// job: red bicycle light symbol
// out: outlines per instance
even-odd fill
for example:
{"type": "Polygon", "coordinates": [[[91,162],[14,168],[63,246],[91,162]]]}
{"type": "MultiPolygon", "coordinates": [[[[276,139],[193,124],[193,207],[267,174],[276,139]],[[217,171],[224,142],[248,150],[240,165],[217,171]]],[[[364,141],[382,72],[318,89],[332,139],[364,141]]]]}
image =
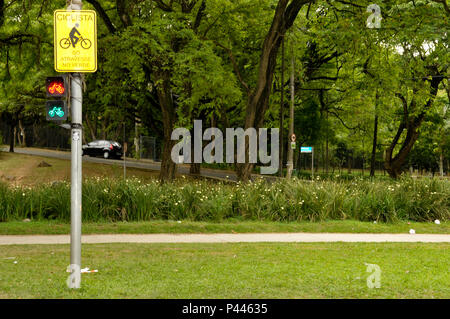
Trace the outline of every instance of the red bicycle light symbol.
{"type": "Polygon", "coordinates": [[[51,94],[60,93],[58,94],[63,94],[65,91],[64,85],[58,82],[52,82],[48,88],[48,92],[51,94]]]}

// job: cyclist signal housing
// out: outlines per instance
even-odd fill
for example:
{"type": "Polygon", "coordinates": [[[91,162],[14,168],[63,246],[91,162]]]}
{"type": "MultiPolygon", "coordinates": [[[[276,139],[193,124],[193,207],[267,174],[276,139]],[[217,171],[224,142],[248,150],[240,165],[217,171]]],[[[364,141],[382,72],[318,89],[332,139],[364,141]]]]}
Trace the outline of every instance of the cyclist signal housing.
{"type": "Polygon", "coordinates": [[[67,118],[67,106],[65,101],[61,100],[53,100],[51,101],[46,101],[46,119],[50,121],[65,121],[67,118]]]}
{"type": "Polygon", "coordinates": [[[61,122],[67,120],[68,115],[66,100],[67,93],[66,76],[56,76],[54,77],[46,77],[46,92],[47,96],[55,99],[46,101],[46,119],[49,121],[56,121],[61,122]]]}

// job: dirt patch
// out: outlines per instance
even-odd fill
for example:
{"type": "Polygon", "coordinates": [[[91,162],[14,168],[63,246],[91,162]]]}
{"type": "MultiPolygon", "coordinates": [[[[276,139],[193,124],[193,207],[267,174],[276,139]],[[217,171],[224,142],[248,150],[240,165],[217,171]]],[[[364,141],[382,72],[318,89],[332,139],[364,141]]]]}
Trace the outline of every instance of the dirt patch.
{"type": "Polygon", "coordinates": [[[52,165],[44,161],[43,161],[39,163],[38,166],[39,167],[51,167],[52,165]]]}
{"type": "MultiPolygon", "coordinates": [[[[45,183],[57,180],[62,180],[67,177],[65,164],[61,169],[54,169],[55,164],[53,160],[50,160],[40,157],[18,154],[11,154],[7,153],[2,155],[2,162],[0,165],[0,176],[1,180],[11,185],[17,186],[22,185],[27,185],[31,186],[36,184],[45,183]]],[[[67,168],[70,169],[70,162],[67,168]]]]}

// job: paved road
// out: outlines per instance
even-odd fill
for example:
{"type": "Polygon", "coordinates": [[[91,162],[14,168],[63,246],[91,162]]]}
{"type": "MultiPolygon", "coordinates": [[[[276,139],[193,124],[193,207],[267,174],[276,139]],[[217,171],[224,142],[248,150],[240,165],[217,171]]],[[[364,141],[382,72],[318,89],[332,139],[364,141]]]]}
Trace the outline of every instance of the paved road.
{"type": "MultiPolygon", "coordinates": [[[[70,152],[57,151],[41,149],[27,148],[15,148],[16,153],[31,155],[54,158],[70,160],[70,152]]],[[[232,171],[228,171],[208,169],[202,169],[200,176],[207,178],[219,179],[232,182],[237,180],[236,173],[232,171]]],[[[161,167],[161,162],[141,161],[126,159],[126,166],[129,167],[142,169],[155,170],[159,171],[161,167]]],[[[90,162],[104,164],[123,166],[123,160],[106,159],[86,156],[83,157],[83,162],[90,162]]],[[[178,165],[178,173],[185,175],[189,175],[189,169],[188,165],[178,165]]],[[[10,148],[3,148],[2,151],[8,151],[10,148]]],[[[265,178],[273,179],[277,177],[267,177],[265,178]]],[[[253,175],[257,177],[262,175],[253,175]]]]}
{"type": "MultiPolygon", "coordinates": [[[[82,235],[82,243],[87,244],[114,243],[220,243],[261,242],[417,242],[434,243],[443,242],[450,243],[450,235],[442,234],[364,234],[342,233],[248,233],[244,234],[155,234],[133,235],[126,234],[96,235],[82,235]]],[[[0,245],[45,244],[70,244],[70,235],[0,235],[0,245]]]]}

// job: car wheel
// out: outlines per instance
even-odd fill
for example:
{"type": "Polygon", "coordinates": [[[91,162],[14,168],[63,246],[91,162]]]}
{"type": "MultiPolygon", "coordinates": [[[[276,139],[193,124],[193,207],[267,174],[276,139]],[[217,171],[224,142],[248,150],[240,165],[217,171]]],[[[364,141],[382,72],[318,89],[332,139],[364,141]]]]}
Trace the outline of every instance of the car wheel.
{"type": "Polygon", "coordinates": [[[107,152],[104,152],[103,157],[106,159],[110,158],[109,157],[109,152],[105,151],[107,152]]]}

